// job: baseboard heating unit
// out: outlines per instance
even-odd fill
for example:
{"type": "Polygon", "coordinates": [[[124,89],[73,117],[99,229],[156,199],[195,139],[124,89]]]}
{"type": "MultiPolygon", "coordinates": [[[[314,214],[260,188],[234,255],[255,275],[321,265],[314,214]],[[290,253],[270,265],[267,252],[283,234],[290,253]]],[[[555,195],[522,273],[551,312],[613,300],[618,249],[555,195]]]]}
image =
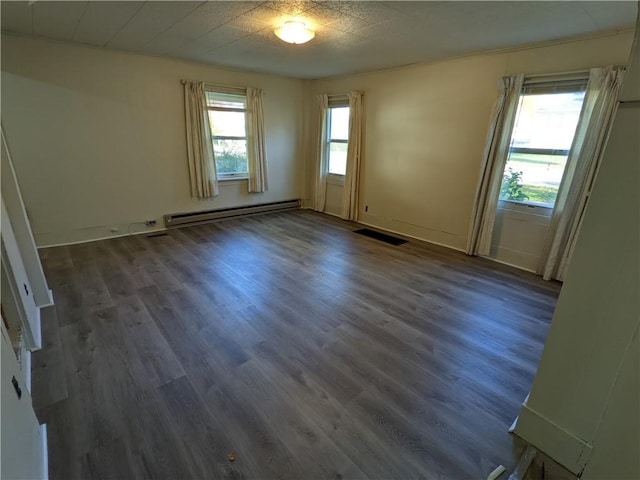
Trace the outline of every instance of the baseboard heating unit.
{"type": "Polygon", "coordinates": [[[165,224],[167,228],[186,226],[204,223],[228,218],[267,213],[300,208],[300,199],[291,200],[234,207],[211,210],[186,213],[168,214],[164,215],[165,224]]]}

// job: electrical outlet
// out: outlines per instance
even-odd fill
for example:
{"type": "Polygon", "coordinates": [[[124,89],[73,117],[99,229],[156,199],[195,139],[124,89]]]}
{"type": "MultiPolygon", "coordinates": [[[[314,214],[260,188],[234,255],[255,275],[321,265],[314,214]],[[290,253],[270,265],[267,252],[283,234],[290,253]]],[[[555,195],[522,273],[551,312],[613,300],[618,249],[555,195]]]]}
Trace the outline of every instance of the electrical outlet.
{"type": "Polygon", "coordinates": [[[150,220],[148,220],[144,222],[146,226],[155,226],[156,224],[156,220],[154,219],[150,220]]]}
{"type": "Polygon", "coordinates": [[[113,233],[118,233],[119,231],[120,230],[116,227],[112,227],[111,229],[110,227],[110,232],[113,233]]]}

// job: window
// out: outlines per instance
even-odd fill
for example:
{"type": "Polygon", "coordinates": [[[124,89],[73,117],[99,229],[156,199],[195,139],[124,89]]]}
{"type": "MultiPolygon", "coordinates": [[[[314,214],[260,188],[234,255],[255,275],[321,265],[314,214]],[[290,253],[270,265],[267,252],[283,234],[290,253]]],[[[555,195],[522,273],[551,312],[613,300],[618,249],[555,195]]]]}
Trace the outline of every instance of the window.
{"type": "Polygon", "coordinates": [[[219,180],[248,177],[247,134],[246,116],[247,106],[246,95],[242,94],[225,93],[210,91],[206,91],[206,98],[214,150],[217,176],[219,180]]]}
{"type": "Polygon", "coordinates": [[[349,123],[349,106],[340,105],[328,108],[328,126],[327,130],[328,134],[328,144],[327,153],[328,157],[327,164],[329,174],[344,176],[346,173],[346,164],[348,143],[349,123]]]}
{"type": "Polygon", "coordinates": [[[520,98],[501,187],[500,199],[545,207],[553,208],[581,111],[585,93],[586,79],[581,79],[562,82],[544,83],[529,85],[525,82],[520,98]]]}

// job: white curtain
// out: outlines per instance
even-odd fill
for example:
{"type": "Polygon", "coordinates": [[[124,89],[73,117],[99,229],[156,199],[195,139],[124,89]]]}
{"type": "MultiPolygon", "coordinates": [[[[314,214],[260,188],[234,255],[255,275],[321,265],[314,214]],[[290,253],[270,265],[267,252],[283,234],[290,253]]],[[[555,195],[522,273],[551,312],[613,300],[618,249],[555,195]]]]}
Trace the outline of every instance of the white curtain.
{"type": "Polygon", "coordinates": [[[184,82],[185,116],[188,164],[189,168],[191,193],[192,197],[201,199],[210,198],[219,194],[211,132],[206,103],[204,82],[184,82]]]}
{"type": "Polygon", "coordinates": [[[538,271],[546,281],[552,278],[560,280],[564,278],[574,248],[593,183],[599,167],[617,106],[617,98],[624,71],[624,67],[591,68],[582,110],[557,197],[543,256],[538,271]]]}
{"type": "Polygon", "coordinates": [[[256,88],[247,87],[247,106],[248,142],[247,143],[249,170],[248,192],[260,193],[268,190],[268,182],[266,158],[265,135],[263,104],[263,90],[256,88]]]}
{"type": "Polygon", "coordinates": [[[489,255],[493,230],[503,174],[510,144],[510,139],[517,111],[519,99],[524,79],[524,75],[502,77],[498,82],[498,88],[499,94],[493,110],[482,162],[481,174],[477,188],[466,253],[470,255],[489,255]]]}
{"type": "Polygon", "coordinates": [[[317,211],[324,211],[326,200],[327,157],[327,138],[328,95],[322,94],[317,97],[318,118],[317,116],[318,126],[317,149],[316,174],[314,193],[313,209],[317,211]]]}
{"type": "Polygon", "coordinates": [[[357,221],[358,217],[359,182],[362,147],[363,100],[363,96],[362,92],[353,91],[348,94],[349,102],[349,136],[346,165],[346,172],[344,184],[342,212],[341,217],[346,220],[357,221]]]}

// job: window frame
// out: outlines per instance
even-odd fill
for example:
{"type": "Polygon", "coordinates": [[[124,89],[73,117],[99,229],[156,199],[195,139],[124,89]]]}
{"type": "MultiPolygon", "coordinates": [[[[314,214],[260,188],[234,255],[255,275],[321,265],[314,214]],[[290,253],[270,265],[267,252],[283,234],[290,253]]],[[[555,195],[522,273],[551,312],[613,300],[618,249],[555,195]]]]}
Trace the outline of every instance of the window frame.
{"type": "MultiPolygon", "coordinates": [[[[327,111],[325,151],[327,182],[338,185],[344,185],[344,182],[346,174],[340,174],[330,172],[330,160],[331,144],[333,143],[346,144],[348,149],[349,138],[345,139],[331,139],[331,132],[332,109],[337,108],[348,108],[350,116],[349,101],[346,95],[344,96],[334,96],[330,97],[327,111]]],[[[347,132],[348,137],[349,132],[347,132]]]]}
{"type": "MultiPolygon", "coordinates": [[[[589,77],[589,72],[576,72],[575,74],[567,75],[546,75],[525,77],[518,99],[519,105],[523,95],[542,94],[551,94],[574,93],[586,90],[589,77]]],[[[518,117],[516,111],[516,117],[510,135],[510,145],[508,149],[503,171],[502,176],[507,171],[509,158],[512,153],[519,153],[515,150],[525,150],[529,151],[520,153],[563,155],[569,156],[571,152],[571,147],[567,150],[555,149],[544,149],[521,147],[512,147],[513,137],[515,130],[518,117]]],[[[548,205],[536,202],[525,200],[522,201],[518,200],[498,198],[499,203],[520,205],[527,208],[553,210],[557,200],[557,194],[553,205],[548,205]]],[[[561,181],[564,176],[566,172],[566,160],[561,178],[561,181]]],[[[584,108],[584,103],[585,97],[583,97],[581,108],[584,108]]],[[[575,137],[575,130],[572,141],[575,137]]]]}
{"type": "Polygon", "coordinates": [[[205,86],[205,92],[223,95],[235,95],[244,98],[245,109],[235,108],[209,106],[208,101],[206,107],[208,112],[213,111],[239,112],[244,114],[245,130],[245,137],[222,135],[214,135],[213,130],[213,125],[208,114],[207,116],[211,131],[211,139],[212,147],[215,151],[215,139],[226,140],[244,140],[246,145],[247,165],[247,172],[229,173],[219,173],[216,163],[216,174],[218,182],[222,181],[245,180],[249,179],[249,156],[248,151],[249,145],[248,130],[249,132],[248,117],[247,98],[246,89],[225,89],[205,86]]]}

